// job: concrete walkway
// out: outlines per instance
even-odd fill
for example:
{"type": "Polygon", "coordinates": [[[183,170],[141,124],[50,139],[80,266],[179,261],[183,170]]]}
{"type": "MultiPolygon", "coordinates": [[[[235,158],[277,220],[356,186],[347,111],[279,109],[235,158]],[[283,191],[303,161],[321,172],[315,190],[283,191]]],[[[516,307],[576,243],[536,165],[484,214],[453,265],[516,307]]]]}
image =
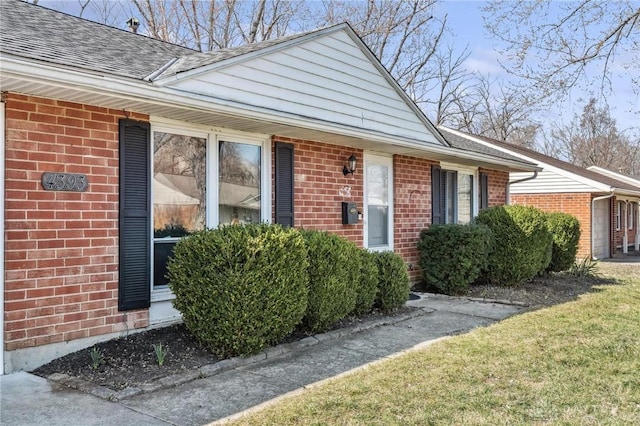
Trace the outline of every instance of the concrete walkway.
{"type": "Polygon", "coordinates": [[[437,296],[424,296],[419,299],[407,303],[423,309],[423,314],[390,325],[382,326],[326,341],[274,358],[236,368],[211,377],[192,381],[177,387],[131,397],[115,403],[57,385],[27,373],[17,373],[0,377],[0,419],[2,425],[117,425],[128,423],[138,425],[201,425],[239,415],[253,407],[270,403],[275,399],[307,388],[319,382],[428,344],[442,337],[464,333],[474,328],[488,325],[521,311],[524,307],[437,296]]]}

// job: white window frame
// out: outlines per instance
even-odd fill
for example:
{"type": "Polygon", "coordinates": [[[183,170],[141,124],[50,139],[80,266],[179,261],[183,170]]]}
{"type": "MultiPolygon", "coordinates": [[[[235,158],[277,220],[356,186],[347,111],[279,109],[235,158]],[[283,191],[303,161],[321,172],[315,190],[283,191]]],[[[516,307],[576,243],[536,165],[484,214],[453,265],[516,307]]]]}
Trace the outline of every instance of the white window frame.
{"type": "Polygon", "coordinates": [[[393,197],[394,193],[393,180],[393,157],[372,153],[364,153],[363,158],[363,190],[364,194],[363,199],[363,206],[364,220],[363,227],[364,237],[363,246],[371,251],[394,251],[394,206],[393,197]],[[388,178],[387,198],[388,212],[388,222],[387,226],[388,232],[388,245],[380,246],[369,247],[368,240],[369,235],[368,228],[368,199],[367,175],[368,167],[372,164],[377,164],[387,166],[389,171],[388,178]]]}
{"type": "Polygon", "coordinates": [[[634,219],[633,221],[634,215],[634,203],[632,202],[627,202],[626,209],[627,207],[627,218],[628,230],[633,230],[634,224],[634,219]]]}
{"type": "MultiPolygon", "coordinates": [[[[153,206],[153,145],[155,132],[163,132],[205,138],[206,142],[206,156],[207,160],[206,169],[206,182],[207,188],[205,197],[206,209],[205,227],[213,228],[218,227],[219,209],[218,201],[219,193],[219,166],[218,149],[220,141],[241,143],[261,146],[261,203],[261,222],[270,223],[272,219],[272,211],[271,200],[272,196],[271,153],[271,138],[266,135],[245,133],[180,122],[162,118],[154,118],[150,120],[151,126],[151,148],[149,154],[150,158],[151,176],[150,188],[153,206]]],[[[154,257],[153,216],[152,211],[151,228],[151,253],[150,272],[151,302],[171,300],[175,297],[167,285],[154,288],[154,257]]]]}

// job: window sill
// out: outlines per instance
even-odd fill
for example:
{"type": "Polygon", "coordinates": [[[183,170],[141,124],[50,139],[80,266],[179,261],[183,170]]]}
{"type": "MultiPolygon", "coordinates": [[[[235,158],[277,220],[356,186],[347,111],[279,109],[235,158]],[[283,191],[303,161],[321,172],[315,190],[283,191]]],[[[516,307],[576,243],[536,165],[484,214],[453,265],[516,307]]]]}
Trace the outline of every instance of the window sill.
{"type": "Polygon", "coordinates": [[[169,288],[170,287],[161,287],[158,289],[152,290],[151,295],[151,302],[159,302],[164,301],[171,300],[175,299],[175,296],[169,288]]]}

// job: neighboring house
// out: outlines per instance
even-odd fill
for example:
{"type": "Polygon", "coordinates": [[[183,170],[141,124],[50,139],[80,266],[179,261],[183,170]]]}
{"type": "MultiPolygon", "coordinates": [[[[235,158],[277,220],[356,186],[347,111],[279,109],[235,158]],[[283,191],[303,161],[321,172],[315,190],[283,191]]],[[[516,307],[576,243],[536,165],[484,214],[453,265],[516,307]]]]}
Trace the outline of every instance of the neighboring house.
{"type": "Polygon", "coordinates": [[[470,144],[459,148],[451,146],[396,83],[349,25],[345,24],[234,49],[202,53],[18,1],[0,1],[0,89],[0,139],[4,177],[3,221],[5,239],[0,288],[2,363],[5,372],[33,368],[57,357],[126,332],[180,319],[164,276],[167,258],[178,239],[189,232],[226,223],[270,222],[337,233],[370,250],[393,250],[403,257],[414,281],[418,279],[416,244],[420,231],[433,222],[467,222],[483,206],[504,204],[509,172],[537,170],[535,165],[510,156],[498,156],[470,144]],[[352,203],[359,215],[343,218],[343,203],[352,203]],[[357,160],[354,171],[345,167],[352,156],[357,160]]]}
{"type": "Polygon", "coordinates": [[[560,211],[576,216],[580,222],[581,228],[578,257],[609,258],[617,252],[627,253],[630,248],[638,252],[640,241],[640,180],[598,168],[585,169],[574,165],[520,146],[450,129],[440,129],[455,135],[534,163],[541,167],[542,171],[536,174],[515,172],[510,174],[509,192],[507,196],[508,202],[531,205],[546,211],[560,211]]]}

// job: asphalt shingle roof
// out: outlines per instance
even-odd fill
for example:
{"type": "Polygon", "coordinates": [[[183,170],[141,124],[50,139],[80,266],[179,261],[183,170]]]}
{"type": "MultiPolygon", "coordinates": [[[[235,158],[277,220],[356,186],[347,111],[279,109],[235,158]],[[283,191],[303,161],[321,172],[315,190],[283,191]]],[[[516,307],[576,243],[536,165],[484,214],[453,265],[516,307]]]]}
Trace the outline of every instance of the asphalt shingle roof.
{"type": "Polygon", "coordinates": [[[468,151],[480,153],[492,156],[498,158],[528,164],[534,164],[520,158],[482,144],[450,132],[446,127],[438,126],[438,130],[450,144],[452,147],[468,151]]]}
{"type": "Polygon", "coordinates": [[[163,66],[176,57],[193,54],[194,50],[157,40],[141,35],[100,24],[52,10],[15,0],[1,0],[0,5],[0,51],[13,55],[96,72],[102,72],[130,78],[142,79],[163,66]]]}
{"type": "Polygon", "coordinates": [[[535,161],[548,164],[549,165],[569,172],[574,174],[609,186],[616,189],[638,191],[640,190],[638,187],[624,182],[570,163],[538,152],[521,146],[478,135],[468,135],[484,141],[488,143],[526,156],[535,161]]]}

